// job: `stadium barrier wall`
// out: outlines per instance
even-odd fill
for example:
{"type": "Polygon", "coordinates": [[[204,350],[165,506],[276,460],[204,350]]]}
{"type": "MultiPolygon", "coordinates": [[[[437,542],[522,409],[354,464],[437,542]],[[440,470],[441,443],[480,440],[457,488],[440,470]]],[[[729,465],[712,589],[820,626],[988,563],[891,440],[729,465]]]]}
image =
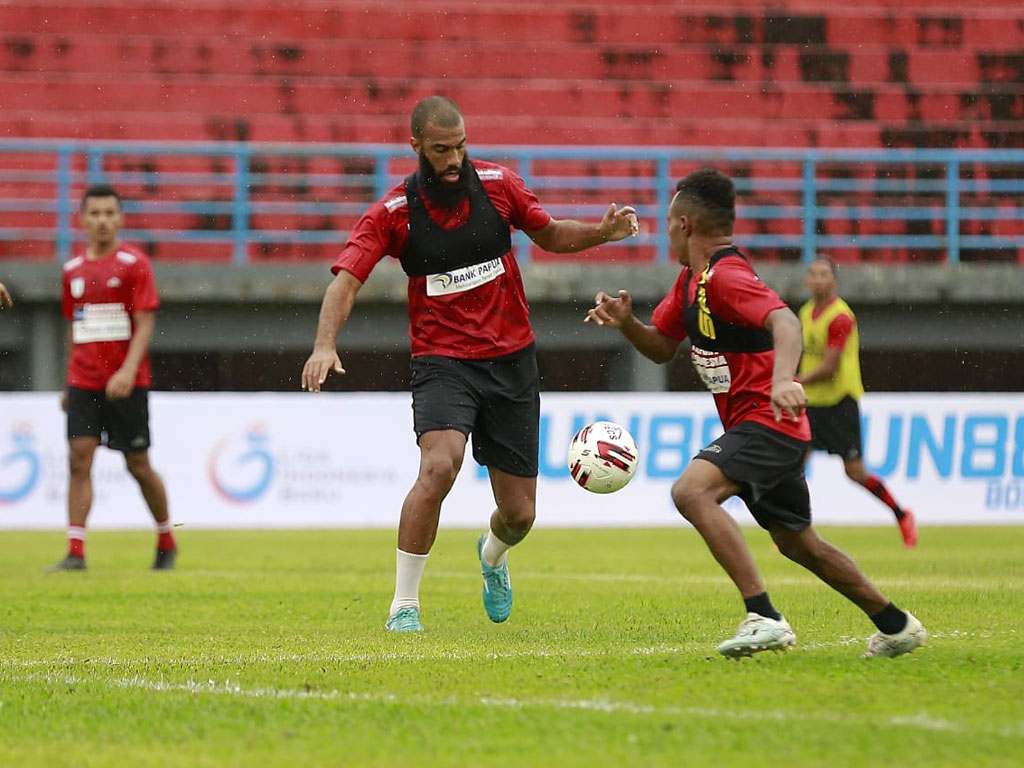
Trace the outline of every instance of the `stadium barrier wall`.
{"type": "MultiPolygon", "coordinates": [[[[419,462],[411,427],[411,396],[407,393],[156,393],[151,394],[152,460],[168,484],[173,520],[187,528],[276,527],[393,527],[419,462]]],[[[537,525],[544,527],[683,526],[668,497],[671,484],[693,454],[722,431],[709,396],[702,393],[550,393],[543,396],[537,525]],[[583,491],[569,478],[564,459],[569,439],[581,425],[600,418],[620,422],[635,435],[641,462],[632,483],[619,492],[604,497],[583,491]]],[[[916,511],[920,524],[1024,524],[1024,394],[868,394],[862,402],[866,462],[870,470],[882,475],[900,501],[916,511]]],[[[60,528],[65,524],[66,462],[65,424],[57,393],[6,393],[0,423],[0,528],[60,528]]],[[[816,454],[808,466],[815,520],[832,524],[887,524],[892,516],[876,499],[844,477],[839,459],[816,454]]],[[[152,526],[138,490],[117,453],[101,449],[94,465],[95,502],[89,525],[106,528],[144,528],[152,526]]],[[[486,476],[467,453],[466,462],[442,513],[443,527],[483,527],[493,505],[486,476]]],[[[753,524],[740,501],[733,499],[726,506],[742,524],[753,524]]]]}

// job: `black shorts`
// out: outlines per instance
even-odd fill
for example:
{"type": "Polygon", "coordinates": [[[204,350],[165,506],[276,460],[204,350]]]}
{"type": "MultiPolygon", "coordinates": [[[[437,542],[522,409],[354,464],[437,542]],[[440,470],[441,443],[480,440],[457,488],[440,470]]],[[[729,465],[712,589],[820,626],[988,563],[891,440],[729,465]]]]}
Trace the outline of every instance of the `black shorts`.
{"type": "Polygon", "coordinates": [[[836,405],[825,407],[807,407],[807,414],[811,427],[813,448],[840,456],[846,461],[852,461],[862,458],[861,420],[858,402],[848,395],[836,405]]]}
{"type": "Polygon", "coordinates": [[[501,357],[479,360],[468,360],[432,355],[413,357],[411,364],[411,385],[413,398],[414,428],[418,440],[427,431],[455,429],[472,438],[473,456],[478,464],[494,467],[510,474],[523,477],[536,477],[538,472],[539,398],[539,377],[534,343],[522,350],[501,357]]]}
{"type": "Polygon", "coordinates": [[[67,439],[82,437],[95,437],[112,449],[126,453],[147,451],[150,446],[148,403],[148,388],[135,388],[129,397],[119,400],[108,400],[104,391],[91,390],[69,387],[67,407],[67,439]]]}
{"type": "Polygon", "coordinates": [[[759,525],[766,529],[776,526],[795,531],[803,530],[811,524],[810,498],[804,471],[806,453],[810,444],[754,422],[740,422],[698,453],[695,458],[703,459],[716,465],[726,477],[740,487],[739,495],[759,525]]]}

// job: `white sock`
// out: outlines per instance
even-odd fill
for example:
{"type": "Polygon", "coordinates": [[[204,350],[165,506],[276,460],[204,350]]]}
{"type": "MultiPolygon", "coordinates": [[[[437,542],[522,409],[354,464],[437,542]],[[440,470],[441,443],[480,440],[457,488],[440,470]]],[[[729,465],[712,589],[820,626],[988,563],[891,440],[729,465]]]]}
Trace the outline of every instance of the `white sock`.
{"type": "Polygon", "coordinates": [[[173,525],[169,517],[165,521],[156,523],[156,529],[159,534],[170,533],[173,529],[173,525]]]}
{"type": "Polygon", "coordinates": [[[408,607],[414,607],[419,608],[418,594],[420,581],[428,558],[428,554],[416,554],[408,553],[398,549],[396,553],[396,579],[394,596],[390,609],[390,615],[394,615],[398,610],[408,607]]]}
{"type": "Polygon", "coordinates": [[[482,548],[482,558],[485,564],[490,567],[498,567],[504,563],[511,545],[507,544],[498,538],[493,532],[489,530],[487,537],[482,548]]]}

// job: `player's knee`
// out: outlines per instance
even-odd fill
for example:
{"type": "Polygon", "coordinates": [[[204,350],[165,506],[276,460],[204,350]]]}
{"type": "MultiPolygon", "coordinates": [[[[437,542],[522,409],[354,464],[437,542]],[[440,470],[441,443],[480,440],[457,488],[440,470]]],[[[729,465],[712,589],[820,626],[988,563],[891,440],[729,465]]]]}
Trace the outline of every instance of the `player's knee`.
{"type": "Polygon", "coordinates": [[[141,482],[147,480],[152,472],[151,466],[145,454],[126,454],[125,459],[126,467],[128,471],[134,479],[141,482]]]}
{"type": "Polygon", "coordinates": [[[535,520],[536,515],[535,504],[524,501],[523,503],[515,504],[507,504],[503,505],[498,508],[500,516],[506,525],[510,528],[519,531],[528,531],[532,526],[535,520]]]}
{"type": "Polygon", "coordinates": [[[422,458],[420,466],[419,481],[428,491],[446,493],[451,487],[459,471],[460,463],[457,458],[449,455],[435,452],[422,458]]]}
{"type": "Polygon", "coordinates": [[[706,493],[704,489],[683,478],[678,478],[671,488],[671,496],[674,504],[682,516],[688,520],[692,520],[701,506],[706,493]]]}
{"type": "Polygon", "coordinates": [[[795,563],[805,566],[817,559],[813,540],[809,539],[805,532],[774,530],[770,533],[781,554],[795,563]]]}
{"type": "Polygon", "coordinates": [[[87,476],[91,473],[91,469],[93,460],[93,452],[73,449],[69,450],[69,471],[72,476],[87,476]]]}

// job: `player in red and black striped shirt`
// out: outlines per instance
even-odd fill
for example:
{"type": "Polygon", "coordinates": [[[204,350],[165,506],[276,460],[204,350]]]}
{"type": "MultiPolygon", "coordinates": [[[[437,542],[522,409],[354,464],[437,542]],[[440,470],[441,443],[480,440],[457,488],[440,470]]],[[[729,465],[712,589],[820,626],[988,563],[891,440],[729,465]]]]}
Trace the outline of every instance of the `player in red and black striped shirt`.
{"type": "Polygon", "coordinates": [[[701,169],[681,180],[667,216],[670,248],[683,268],[674,286],[655,311],[650,327],[634,317],[629,293],[621,290],[616,298],[600,292],[586,320],[616,328],[644,355],[660,364],[672,360],[681,342],[690,339],[690,356],[696,370],[714,397],[726,433],[699,452],[672,486],[672,498],[680,513],[695,527],[742,594],[747,614],[736,635],[719,644],[719,653],[733,658],[792,647],[797,637],[771,601],[737,523],[719,505],[730,496],[742,497],[758,524],[767,529],[780,551],[855,603],[869,616],[879,630],[870,640],[866,656],[896,656],[923,645],[927,632],[917,619],[897,608],[865,577],[849,557],[819,537],[811,524],[810,501],[803,467],[811,436],[805,412],[806,395],[795,377],[801,351],[801,331],[798,319],[773,290],[762,284],[744,255],[734,246],[735,192],[731,179],[712,169],[701,169]]]}

